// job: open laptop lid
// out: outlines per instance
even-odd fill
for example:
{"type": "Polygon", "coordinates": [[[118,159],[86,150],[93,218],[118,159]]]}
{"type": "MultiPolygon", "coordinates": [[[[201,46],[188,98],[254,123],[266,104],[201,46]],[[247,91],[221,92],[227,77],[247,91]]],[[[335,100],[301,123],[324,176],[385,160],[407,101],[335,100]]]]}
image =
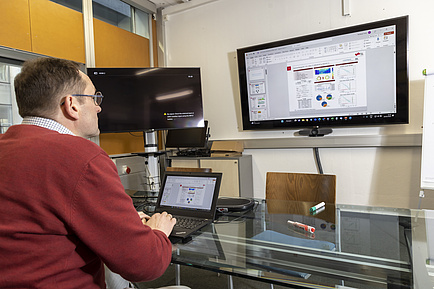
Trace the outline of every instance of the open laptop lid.
{"type": "Polygon", "coordinates": [[[217,201],[221,183],[222,173],[198,172],[180,172],[174,171],[172,172],[165,172],[162,183],[156,206],[156,212],[161,212],[166,211],[173,215],[192,217],[203,218],[214,220],[216,212],[217,201]]]}

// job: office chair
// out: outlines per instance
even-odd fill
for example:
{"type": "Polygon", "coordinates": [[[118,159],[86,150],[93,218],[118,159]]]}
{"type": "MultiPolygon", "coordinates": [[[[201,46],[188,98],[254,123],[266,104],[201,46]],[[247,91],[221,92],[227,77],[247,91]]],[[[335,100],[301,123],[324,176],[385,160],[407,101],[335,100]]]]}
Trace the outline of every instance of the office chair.
{"type": "Polygon", "coordinates": [[[266,199],[289,200],[311,202],[322,202],[335,204],[336,200],[336,175],[297,173],[267,172],[266,181],[266,199]]]}
{"type": "MultiPolygon", "coordinates": [[[[327,206],[335,206],[336,198],[336,175],[297,173],[271,172],[267,172],[266,179],[266,196],[268,212],[274,214],[290,214],[309,215],[309,208],[315,204],[325,202],[327,206]],[[302,203],[294,202],[289,204],[281,200],[298,201],[302,201],[302,203]]],[[[322,219],[334,223],[335,219],[334,210],[326,210],[321,216],[322,219]]],[[[274,289],[273,284],[270,284],[271,289],[274,289]]]]}
{"type": "MultiPolygon", "coordinates": [[[[327,206],[335,206],[336,200],[336,175],[297,173],[267,172],[266,179],[266,192],[267,208],[270,213],[281,214],[297,214],[304,215],[309,214],[310,207],[321,202],[325,202],[327,206]],[[290,204],[281,201],[283,200],[296,201],[303,201],[299,203],[295,202],[290,204]]],[[[335,218],[334,209],[323,212],[321,218],[328,222],[335,223],[335,218]]]]}

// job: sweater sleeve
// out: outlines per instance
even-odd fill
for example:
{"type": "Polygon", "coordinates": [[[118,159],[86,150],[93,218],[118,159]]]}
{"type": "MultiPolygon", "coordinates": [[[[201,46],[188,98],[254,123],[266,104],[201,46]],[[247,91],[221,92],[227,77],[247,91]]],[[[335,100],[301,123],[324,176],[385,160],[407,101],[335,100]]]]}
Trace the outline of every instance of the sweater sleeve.
{"type": "Polygon", "coordinates": [[[171,261],[172,246],[166,235],[158,230],[153,230],[149,227],[142,224],[140,217],[133,206],[131,198],[126,194],[117,172],[116,167],[106,154],[100,154],[90,161],[80,177],[72,197],[70,212],[70,221],[74,232],[82,242],[101,258],[104,263],[113,271],[132,282],[147,281],[157,278],[164,273],[171,261]]]}

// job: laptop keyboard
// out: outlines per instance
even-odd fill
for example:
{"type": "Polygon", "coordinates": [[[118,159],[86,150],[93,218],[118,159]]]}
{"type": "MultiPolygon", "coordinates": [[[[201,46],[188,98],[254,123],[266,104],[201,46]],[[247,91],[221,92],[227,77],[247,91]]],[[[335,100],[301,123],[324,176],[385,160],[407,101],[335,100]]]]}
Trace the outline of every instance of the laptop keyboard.
{"type": "Polygon", "coordinates": [[[175,227],[186,229],[192,229],[208,221],[206,220],[191,218],[189,218],[176,216],[177,223],[176,221],[175,227]]]}

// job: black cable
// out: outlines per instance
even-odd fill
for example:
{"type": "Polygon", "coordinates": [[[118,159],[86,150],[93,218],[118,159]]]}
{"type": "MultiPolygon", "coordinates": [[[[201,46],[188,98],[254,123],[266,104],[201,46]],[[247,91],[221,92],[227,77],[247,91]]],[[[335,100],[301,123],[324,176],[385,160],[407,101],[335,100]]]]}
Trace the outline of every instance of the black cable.
{"type": "Polygon", "coordinates": [[[164,157],[164,170],[165,172],[166,168],[170,166],[171,165],[171,161],[170,161],[166,145],[168,131],[166,130],[161,134],[163,134],[162,139],[163,143],[164,157]]]}
{"type": "Polygon", "coordinates": [[[141,135],[136,135],[131,132],[128,132],[131,136],[136,137],[143,137],[142,133],[141,135]]]}
{"type": "Polygon", "coordinates": [[[323,174],[323,171],[320,158],[319,152],[318,148],[314,148],[315,158],[317,166],[319,173],[319,174],[323,174]]]}

